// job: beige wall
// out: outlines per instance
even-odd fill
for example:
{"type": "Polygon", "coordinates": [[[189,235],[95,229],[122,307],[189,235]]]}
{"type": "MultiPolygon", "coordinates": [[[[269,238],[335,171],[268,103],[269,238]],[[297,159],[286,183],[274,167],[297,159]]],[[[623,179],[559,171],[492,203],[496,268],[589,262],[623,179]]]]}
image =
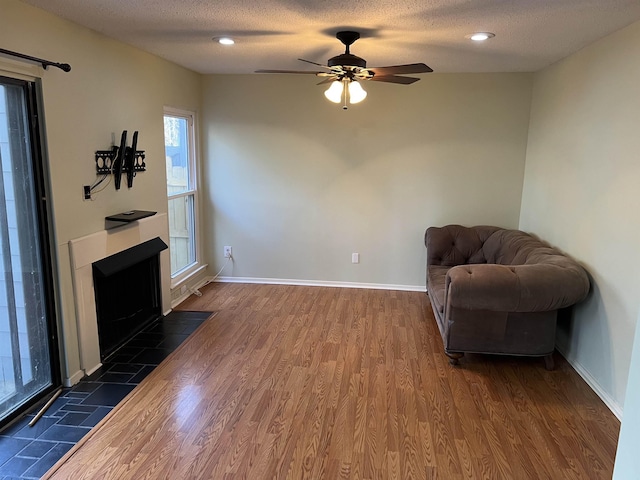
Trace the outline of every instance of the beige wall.
{"type": "Polygon", "coordinates": [[[531,75],[523,74],[431,75],[411,86],[365,83],[369,98],[346,111],[325,99],[315,77],[284,75],[208,75],[203,82],[203,138],[205,163],[203,207],[207,257],[218,269],[223,263],[223,245],[232,245],[236,262],[222,274],[239,277],[361,283],[424,289],[426,257],[423,238],[426,227],[451,223],[472,224],[493,224],[514,228],[518,225],[531,92],[531,75]],[[359,252],[361,264],[351,264],[351,252],[359,252]]]}
{"type": "Polygon", "coordinates": [[[200,107],[200,76],[141,51],[109,39],[101,35],[14,0],[0,0],[0,44],[3,48],[71,64],[73,70],[69,74],[54,68],[36,70],[42,78],[51,180],[53,210],[60,278],[62,322],[66,344],[66,376],[76,374],[79,367],[74,305],[67,241],[105,228],[104,216],[132,209],[152,210],[164,213],[167,209],[162,116],[164,104],[196,110],[200,107]],[[125,178],[121,190],[116,192],[112,185],[91,201],[82,201],[82,186],[93,183],[96,178],[94,155],[95,150],[110,148],[113,133],[118,143],[121,131],[129,130],[129,143],[134,129],[139,131],[139,148],[146,151],[147,171],[137,174],[132,190],[127,190],[125,178]]]}
{"type": "Polygon", "coordinates": [[[582,262],[592,276],[593,290],[588,300],[576,309],[574,321],[563,324],[558,344],[575,366],[617,413],[621,414],[639,305],[640,281],[640,223],[637,216],[640,211],[639,111],[640,59],[640,22],[600,41],[539,73],[535,77],[520,226],[523,230],[532,231],[570,253],[582,262]]]}

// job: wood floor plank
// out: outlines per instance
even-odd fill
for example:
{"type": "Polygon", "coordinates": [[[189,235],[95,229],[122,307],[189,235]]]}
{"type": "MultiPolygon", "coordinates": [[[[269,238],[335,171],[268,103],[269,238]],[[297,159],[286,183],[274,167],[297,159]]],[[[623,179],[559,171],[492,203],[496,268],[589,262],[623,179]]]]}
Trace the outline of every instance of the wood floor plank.
{"type": "Polygon", "coordinates": [[[411,292],[268,285],[211,284],[181,305],[181,309],[217,311],[44,477],[54,479],[302,479],[547,479],[611,479],[620,423],[562,357],[556,356],[557,369],[549,373],[538,359],[466,355],[458,368],[448,364],[426,294],[411,292]]]}

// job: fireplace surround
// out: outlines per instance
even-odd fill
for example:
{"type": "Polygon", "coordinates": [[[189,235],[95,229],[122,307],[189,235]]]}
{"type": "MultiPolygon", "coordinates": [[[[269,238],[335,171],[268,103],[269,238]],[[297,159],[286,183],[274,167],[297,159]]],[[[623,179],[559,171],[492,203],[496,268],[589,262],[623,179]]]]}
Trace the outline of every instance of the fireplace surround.
{"type": "MultiPolygon", "coordinates": [[[[69,241],[70,256],[76,312],[80,368],[84,374],[89,375],[102,366],[94,289],[93,268],[94,263],[158,237],[167,245],[169,241],[167,214],[162,213],[146,218],[121,227],[101,231],[69,241]]],[[[167,249],[159,253],[160,274],[161,312],[167,314],[170,310],[170,261],[167,249]]],[[[76,374],[69,372],[73,378],[77,378],[76,374]]]]}
{"type": "Polygon", "coordinates": [[[160,282],[159,253],[169,247],[158,237],[157,237],[98,261],[92,264],[101,360],[104,360],[144,327],[162,316],[160,282]]]}

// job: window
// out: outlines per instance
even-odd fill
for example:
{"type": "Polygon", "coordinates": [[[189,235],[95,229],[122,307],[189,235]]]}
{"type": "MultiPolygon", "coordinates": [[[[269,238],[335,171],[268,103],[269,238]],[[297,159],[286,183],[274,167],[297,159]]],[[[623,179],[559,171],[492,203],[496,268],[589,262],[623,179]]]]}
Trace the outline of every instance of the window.
{"type": "Polygon", "coordinates": [[[53,298],[53,277],[50,256],[42,160],[36,102],[39,98],[39,90],[35,82],[0,77],[0,339],[0,426],[8,422],[60,384],[55,313],[53,298]]]}
{"type": "Polygon", "coordinates": [[[169,226],[171,269],[172,283],[178,282],[194,272],[198,265],[197,222],[197,199],[196,166],[194,113],[190,112],[171,109],[165,109],[164,122],[169,226]]]}

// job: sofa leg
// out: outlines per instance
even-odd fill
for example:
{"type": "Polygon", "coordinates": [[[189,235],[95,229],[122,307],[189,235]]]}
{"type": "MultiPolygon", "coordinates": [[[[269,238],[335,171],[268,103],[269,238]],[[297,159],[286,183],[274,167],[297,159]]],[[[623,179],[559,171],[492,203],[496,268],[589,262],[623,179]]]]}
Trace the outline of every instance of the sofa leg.
{"type": "Polygon", "coordinates": [[[549,355],[544,356],[545,368],[549,371],[553,371],[555,367],[554,359],[553,358],[553,354],[549,354],[549,355]]]}
{"type": "Polygon", "coordinates": [[[455,366],[459,364],[459,359],[463,357],[465,353],[449,353],[445,352],[445,353],[449,358],[449,364],[455,366]]]}

